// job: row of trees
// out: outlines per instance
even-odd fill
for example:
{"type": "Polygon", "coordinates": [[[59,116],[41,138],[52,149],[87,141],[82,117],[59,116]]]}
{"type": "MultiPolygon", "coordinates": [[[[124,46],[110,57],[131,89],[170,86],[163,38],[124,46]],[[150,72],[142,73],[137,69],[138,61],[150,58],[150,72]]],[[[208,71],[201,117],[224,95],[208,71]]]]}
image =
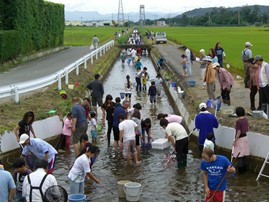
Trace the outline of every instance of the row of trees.
{"type": "MultiPolygon", "coordinates": [[[[166,18],[158,19],[165,21],[168,25],[191,26],[228,26],[235,26],[258,25],[262,25],[269,24],[269,12],[260,12],[259,6],[245,6],[238,10],[236,9],[225,8],[223,7],[213,9],[203,15],[190,17],[190,16],[184,14],[179,17],[171,18],[166,18]]],[[[155,21],[147,19],[145,23],[147,25],[154,25],[155,21]]]]}
{"type": "Polygon", "coordinates": [[[64,5],[49,2],[41,0],[1,0],[0,7],[0,63],[19,54],[25,54],[30,53],[36,50],[47,48],[55,47],[63,44],[64,36],[64,30],[65,26],[64,21],[64,5]]]}

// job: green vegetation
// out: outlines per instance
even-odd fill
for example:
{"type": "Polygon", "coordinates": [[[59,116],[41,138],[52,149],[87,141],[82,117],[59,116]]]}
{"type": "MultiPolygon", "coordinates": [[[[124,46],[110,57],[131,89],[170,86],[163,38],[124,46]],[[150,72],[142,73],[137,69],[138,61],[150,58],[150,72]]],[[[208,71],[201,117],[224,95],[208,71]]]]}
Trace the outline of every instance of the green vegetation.
{"type": "MultiPolygon", "coordinates": [[[[1,1],[0,6],[0,12],[1,10],[0,19],[0,30],[5,30],[0,33],[0,35],[5,35],[6,30],[16,30],[16,40],[13,40],[15,34],[11,34],[9,39],[5,36],[0,38],[5,38],[6,42],[10,43],[9,47],[13,48],[16,47],[13,52],[8,52],[9,54],[0,52],[0,56],[5,55],[5,57],[0,57],[0,63],[3,63],[5,60],[16,57],[19,54],[28,54],[34,51],[46,48],[50,48],[59,46],[63,44],[64,24],[64,5],[58,4],[53,3],[41,0],[15,0],[11,1],[1,1]]],[[[0,50],[6,51],[4,46],[6,46],[5,43],[0,43],[0,50]]]]}
{"type": "Polygon", "coordinates": [[[205,49],[207,55],[209,48],[215,48],[216,42],[220,42],[226,54],[225,64],[228,63],[231,65],[233,72],[243,75],[243,67],[241,59],[241,53],[244,48],[244,42],[250,41],[253,45],[252,49],[253,53],[253,56],[258,55],[262,55],[267,62],[269,59],[269,29],[264,28],[250,27],[147,27],[142,30],[143,34],[146,30],[161,31],[166,31],[168,39],[179,44],[185,45],[194,51],[198,55],[200,49],[205,49]]]}
{"type": "MultiPolygon", "coordinates": [[[[111,27],[66,27],[64,33],[64,44],[67,46],[76,46],[91,45],[92,41],[92,39],[96,34],[99,39],[99,43],[103,43],[110,40],[114,39],[114,33],[118,31],[122,31],[122,29],[126,29],[127,28],[111,27]]],[[[120,43],[123,41],[127,41],[127,39],[125,39],[128,35],[127,33],[126,36],[122,36],[118,39],[120,43]]]]}

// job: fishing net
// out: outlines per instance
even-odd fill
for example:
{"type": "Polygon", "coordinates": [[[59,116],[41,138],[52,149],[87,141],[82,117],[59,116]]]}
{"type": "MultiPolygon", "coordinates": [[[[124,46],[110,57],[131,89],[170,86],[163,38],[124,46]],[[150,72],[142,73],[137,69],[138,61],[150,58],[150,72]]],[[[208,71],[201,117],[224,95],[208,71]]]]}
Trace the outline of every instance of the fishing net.
{"type": "Polygon", "coordinates": [[[54,185],[56,186],[52,186],[47,189],[44,195],[44,197],[46,202],[67,202],[68,198],[68,195],[66,191],[63,187],[59,185],[54,185]]]}

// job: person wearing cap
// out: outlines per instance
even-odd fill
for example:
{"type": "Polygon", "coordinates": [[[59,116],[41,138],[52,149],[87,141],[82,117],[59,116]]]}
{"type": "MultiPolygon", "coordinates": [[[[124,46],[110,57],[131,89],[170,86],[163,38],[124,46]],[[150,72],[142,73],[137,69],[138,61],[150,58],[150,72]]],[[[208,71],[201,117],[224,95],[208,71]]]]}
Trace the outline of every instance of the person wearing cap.
{"type": "Polygon", "coordinates": [[[185,54],[184,54],[186,57],[186,68],[188,76],[191,76],[192,74],[192,66],[191,57],[191,53],[190,49],[185,46],[183,46],[183,48],[185,52],[185,54]]]}
{"type": "Polygon", "coordinates": [[[94,77],[95,79],[88,84],[87,87],[91,92],[92,100],[92,106],[94,106],[94,111],[96,112],[97,118],[98,116],[97,109],[97,105],[99,105],[101,107],[103,103],[102,100],[104,94],[104,90],[103,85],[100,80],[99,81],[100,76],[99,74],[95,74],[94,77]]]}
{"type": "Polygon", "coordinates": [[[200,89],[205,89],[206,85],[206,82],[204,82],[205,73],[207,64],[205,60],[203,60],[206,56],[205,51],[206,50],[202,49],[198,52],[200,53],[199,64],[200,62],[201,77],[203,85],[200,89]]]}
{"type": "Polygon", "coordinates": [[[213,99],[214,101],[215,97],[215,93],[214,95],[215,89],[215,81],[216,79],[215,74],[215,70],[213,68],[212,62],[212,58],[209,56],[207,56],[202,60],[206,61],[207,64],[205,74],[203,83],[204,82],[206,82],[207,90],[208,95],[209,99],[213,99]]]}
{"type": "Polygon", "coordinates": [[[216,70],[218,79],[220,84],[221,92],[221,94],[223,101],[224,104],[230,105],[230,95],[231,89],[234,83],[234,81],[233,77],[230,72],[229,72],[225,69],[221,67],[219,63],[214,63],[213,66],[214,69],[216,70]]]}
{"type": "Polygon", "coordinates": [[[245,88],[248,88],[249,80],[249,65],[248,61],[251,57],[252,59],[252,52],[251,47],[253,46],[250,42],[246,42],[245,44],[245,48],[242,52],[242,59],[244,66],[244,82],[245,88]]]}
{"type": "Polygon", "coordinates": [[[235,173],[236,171],[234,167],[231,164],[227,157],[220,155],[215,155],[213,148],[214,144],[209,142],[204,148],[203,147],[201,166],[200,166],[202,173],[205,191],[205,200],[206,202],[210,200],[212,198],[213,193],[214,195],[214,196],[212,201],[215,202],[223,202],[225,199],[225,192],[227,188],[227,182],[226,177],[219,188],[218,187],[218,186],[223,178],[227,172],[231,173],[235,173]],[[216,193],[215,194],[214,193],[217,188],[218,188],[218,189],[216,193]]]}
{"type": "MultiPolygon", "coordinates": [[[[206,139],[208,134],[211,133],[214,135],[214,128],[218,128],[219,123],[214,115],[207,111],[207,107],[206,103],[202,103],[199,105],[200,113],[196,115],[195,120],[195,126],[199,131],[198,148],[200,152],[202,152],[204,143],[206,139]]],[[[211,139],[214,141],[215,139],[216,138],[211,139]]]]}
{"type": "Polygon", "coordinates": [[[167,138],[169,143],[170,142],[171,142],[176,151],[177,165],[178,168],[185,167],[187,163],[188,145],[188,135],[184,127],[179,123],[174,122],[170,124],[168,120],[163,118],[163,119],[160,120],[160,126],[164,128],[166,132],[166,134],[165,138],[167,138]]]}
{"type": "MultiPolygon", "coordinates": [[[[255,103],[255,97],[260,88],[259,83],[259,66],[254,62],[254,58],[252,58],[248,60],[250,69],[250,77],[249,81],[250,95],[250,110],[256,110],[255,103]]],[[[261,109],[261,99],[259,95],[259,104],[258,109],[261,109]]]]}
{"type": "Polygon", "coordinates": [[[5,170],[4,171],[4,166],[1,160],[0,161],[0,202],[12,202],[14,199],[16,192],[16,186],[12,176],[11,173],[5,170]]]}
{"type": "Polygon", "coordinates": [[[50,144],[43,140],[38,138],[30,138],[29,135],[25,134],[21,135],[19,143],[23,145],[24,146],[23,149],[22,154],[24,157],[30,152],[34,155],[39,159],[41,159],[47,161],[48,165],[48,174],[51,174],[53,171],[55,166],[56,156],[58,153],[50,144]]]}
{"type": "Polygon", "coordinates": [[[258,55],[256,57],[255,55],[254,61],[259,67],[259,84],[260,88],[259,90],[261,101],[261,109],[267,114],[268,114],[267,109],[267,105],[269,105],[269,64],[263,60],[262,56],[258,55]]]}

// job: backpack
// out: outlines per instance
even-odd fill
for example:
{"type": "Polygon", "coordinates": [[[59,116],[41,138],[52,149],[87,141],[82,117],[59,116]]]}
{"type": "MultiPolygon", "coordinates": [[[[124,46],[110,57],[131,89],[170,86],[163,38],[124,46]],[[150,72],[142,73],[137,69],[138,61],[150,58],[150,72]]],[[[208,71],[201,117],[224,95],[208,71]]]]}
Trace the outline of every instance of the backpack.
{"type": "Polygon", "coordinates": [[[191,61],[195,61],[196,59],[196,57],[194,53],[192,53],[194,52],[190,50],[190,59],[191,61]]]}
{"type": "Polygon", "coordinates": [[[40,187],[35,187],[31,185],[31,182],[29,174],[28,176],[27,176],[30,187],[30,189],[29,202],[32,202],[32,191],[33,189],[38,190],[39,190],[42,198],[42,201],[45,202],[45,197],[42,191],[42,187],[44,182],[48,175],[47,173],[43,178],[39,186],[40,187]]]}

